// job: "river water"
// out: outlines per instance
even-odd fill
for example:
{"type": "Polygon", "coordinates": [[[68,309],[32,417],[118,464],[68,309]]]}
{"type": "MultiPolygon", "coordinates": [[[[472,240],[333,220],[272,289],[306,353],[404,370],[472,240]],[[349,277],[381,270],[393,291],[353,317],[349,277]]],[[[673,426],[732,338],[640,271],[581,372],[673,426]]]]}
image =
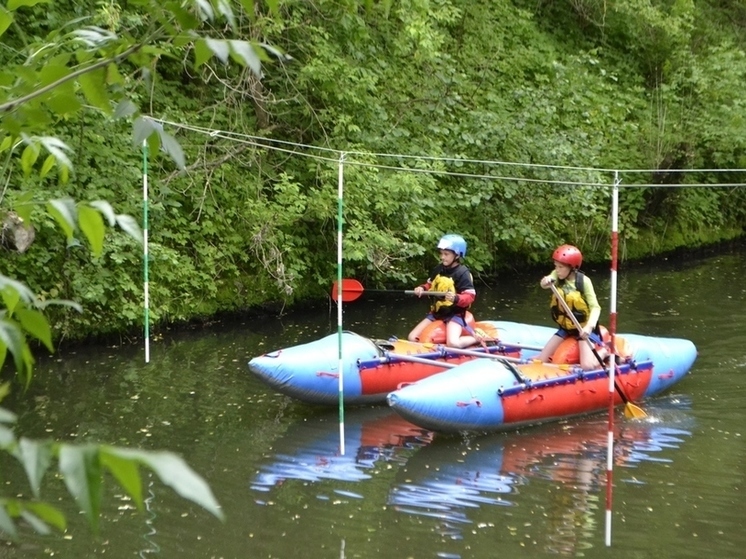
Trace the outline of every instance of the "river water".
{"type": "MultiPolygon", "coordinates": [[[[107,478],[100,535],[94,535],[71,502],[61,481],[48,474],[42,496],[67,512],[70,526],[63,536],[40,537],[25,529],[22,543],[0,547],[0,557],[223,558],[469,558],[566,556],[571,557],[744,557],[746,553],[746,399],[744,395],[746,368],[746,246],[737,246],[694,257],[663,259],[645,266],[620,266],[618,288],[618,331],[690,338],[700,352],[691,373],[668,393],[641,404],[649,418],[637,422],[617,413],[610,549],[605,544],[607,418],[603,414],[492,435],[442,436],[412,426],[382,406],[345,410],[345,455],[339,455],[338,411],[301,404],[273,392],[249,374],[246,364],[252,356],[336,332],[336,309],[332,304],[279,317],[214,325],[197,330],[164,332],[151,343],[151,363],[144,363],[142,346],[89,347],[39,360],[36,379],[26,396],[15,395],[5,404],[19,414],[19,429],[28,436],[99,442],[177,451],[208,481],[227,516],[225,524],[175,495],[172,490],[145,472],[146,509],[139,512],[107,478]]],[[[477,319],[512,320],[549,325],[548,293],[537,286],[541,273],[504,275],[493,286],[478,284],[477,319]]],[[[345,328],[376,337],[403,336],[423,316],[425,303],[396,293],[370,293],[345,308],[345,328]]],[[[7,495],[30,496],[19,469],[2,460],[7,495]]],[[[607,313],[609,296],[608,269],[587,269],[607,313]]]]}

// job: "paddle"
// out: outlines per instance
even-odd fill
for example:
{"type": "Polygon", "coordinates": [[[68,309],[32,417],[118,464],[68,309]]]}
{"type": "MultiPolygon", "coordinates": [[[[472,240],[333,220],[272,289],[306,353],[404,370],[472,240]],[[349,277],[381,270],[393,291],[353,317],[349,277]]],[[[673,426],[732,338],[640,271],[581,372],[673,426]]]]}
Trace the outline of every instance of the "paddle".
{"type": "MultiPolygon", "coordinates": [[[[525,361],[520,358],[501,355],[496,353],[490,353],[489,349],[499,350],[497,346],[483,350],[474,349],[474,350],[455,348],[441,344],[421,343],[420,345],[424,347],[432,347],[444,357],[449,354],[456,355],[461,355],[482,358],[489,358],[500,361],[501,360],[518,363],[525,363],[525,361]]],[[[414,344],[417,342],[410,342],[414,344]]]]}
{"type": "MultiPolygon", "coordinates": [[[[494,354],[484,351],[455,348],[440,345],[440,350],[445,354],[450,353],[458,355],[472,356],[478,358],[490,358],[504,364],[516,377],[520,382],[527,383],[529,382],[518,369],[511,365],[514,363],[527,365],[530,361],[520,358],[494,354]]],[[[574,365],[560,364],[554,364],[544,363],[544,365],[564,370],[570,369],[574,365]]],[[[425,346],[433,344],[420,344],[425,346]]],[[[533,349],[542,349],[540,348],[530,348],[533,349]]]]}
{"type": "Polygon", "coordinates": [[[384,363],[402,361],[415,363],[445,368],[448,369],[457,367],[459,364],[440,361],[430,358],[416,357],[416,356],[401,354],[390,352],[385,352],[384,356],[380,358],[380,362],[384,363]]]}
{"type": "MultiPolygon", "coordinates": [[[[621,398],[625,405],[624,412],[626,417],[631,418],[643,418],[647,416],[646,412],[639,407],[631,403],[620,387],[615,378],[614,385],[621,398]]],[[[572,312],[564,299],[559,293],[553,282],[549,285],[554,295],[559,302],[563,309],[565,314],[570,318],[578,332],[583,331],[580,323],[572,312]]],[[[606,368],[603,360],[596,349],[594,343],[602,343],[600,339],[592,333],[589,337],[584,338],[590,346],[592,351],[602,368],[606,368]]]]}
{"type": "MultiPolygon", "coordinates": [[[[404,361],[440,367],[448,369],[459,367],[459,364],[440,361],[430,358],[419,357],[390,352],[386,352],[384,356],[380,358],[381,362],[389,362],[404,361]]],[[[486,354],[482,354],[478,352],[473,352],[466,355],[476,354],[480,357],[489,356],[503,364],[515,377],[520,383],[528,384],[527,380],[517,368],[511,364],[511,361],[520,361],[520,359],[486,354]]],[[[445,348],[447,352],[451,348],[445,348]]]]}
{"type": "MultiPolygon", "coordinates": [[[[496,340],[498,345],[494,346],[488,346],[487,350],[483,352],[478,349],[468,350],[470,349],[462,349],[446,346],[446,351],[456,354],[470,355],[474,353],[480,354],[484,356],[494,356],[494,354],[487,352],[490,350],[497,351],[501,349],[512,351],[516,349],[522,349],[534,351],[540,351],[544,348],[537,346],[525,345],[520,343],[504,342],[496,340]]],[[[411,342],[409,343],[432,347],[442,345],[433,342],[411,342]]]]}
{"type": "MultiPolygon", "coordinates": [[[[352,279],[341,279],[341,285],[342,291],[341,293],[343,302],[349,302],[357,300],[366,291],[370,292],[391,293],[412,295],[416,294],[414,290],[402,290],[404,291],[389,290],[365,289],[359,281],[352,279]]],[[[334,301],[339,300],[339,291],[340,283],[334,280],[332,287],[331,296],[334,301]]],[[[448,292],[442,292],[424,291],[422,295],[433,296],[445,296],[448,292]]]]}
{"type": "MultiPolygon", "coordinates": [[[[476,350],[454,348],[447,346],[440,346],[443,347],[441,351],[447,354],[450,353],[458,355],[470,356],[480,358],[490,358],[499,361],[505,361],[520,364],[526,364],[530,363],[530,359],[528,360],[521,358],[508,356],[476,350]]],[[[545,364],[552,367],[563,368],[572,367],[572,365],[562,365],[545,363],[545,364]]]]}

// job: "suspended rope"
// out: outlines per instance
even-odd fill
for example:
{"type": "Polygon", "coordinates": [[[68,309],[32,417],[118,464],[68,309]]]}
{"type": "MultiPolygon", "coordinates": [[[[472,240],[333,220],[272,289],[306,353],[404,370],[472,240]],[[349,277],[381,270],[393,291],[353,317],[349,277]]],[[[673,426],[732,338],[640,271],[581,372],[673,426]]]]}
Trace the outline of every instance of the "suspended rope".
{"type": "MultiPolygon", "coordinates": [[[[655,174],[663,171],[667,173],[685,175],[693,173],[746,173],[746,169],[617,169],[577,166],[555,165],[474,159],[442,156],[379,153],[345,150],[345,164],[384,170],[399,171],[464,178],[550,184],[554,185],[584,187],[608,187],[608,182],[601,179],[597,181],[565,181],[548,177],[544,178],[520,177],[431,169],[415,168],[403,165],[379,164],[355,160],[355,156],[369,158],[394,159],[409,161],[426,161],[444,163],[523,168],[529,170],[562,171],[608,174],[655,174]]],[[[209,136],[273,151],[330,162],[338,162],[341,151],[336,149],[238,133],[159,119],[150,119],[161,124],[209,136]]],[[[668,184],[650,183],[630,183],[619,187],[626,189],[637,188],[738,188],[745,187],[746,183],[737,182],[668,184]]]]}

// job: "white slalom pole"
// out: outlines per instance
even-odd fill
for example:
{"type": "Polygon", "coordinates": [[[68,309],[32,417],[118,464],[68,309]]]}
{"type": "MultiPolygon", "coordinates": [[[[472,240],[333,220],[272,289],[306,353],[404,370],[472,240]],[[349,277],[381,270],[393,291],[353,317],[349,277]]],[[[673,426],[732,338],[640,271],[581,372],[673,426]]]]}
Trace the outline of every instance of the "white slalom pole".
{"type": "Polygon", "coordinates": [[[344,369],[342,345],[343,304],[342,281],[343,229],[343,177],[345,153],[340,153],[338,172],[338,221],[337,242],[338,246],[337,257],[337,283],[338,287],[337,300],[338,351],[339,405],[339,423],[340,445],[340,455],[345,455],[344,436],[344,369]]]}
{"type": "Polygon", "coordinates": [[[144,330],[145,352],[145,362],[149,363],[150,356],[149,339],[149,266],[148,243],[148,173],[147,169],[148,151],[147,141],[143,140],[142,148],[143,156],[143,261],[144,283],[144,330]]]}
{"type": "Polygon", "coordinates": [[[619,178],[618,171],[615,171],[614,182],[612,193],[612,221],[611,244],[611,277],[610,300],[610,313],[609,330],[611,338],[611,352],[608,371],[609,381],[609,401],[607,447],[607,471],[605,541],[607,547],[611,547],[612,506],[613,480],[614,435],[615,359],[615,342],[617,315],[617,307],[616,303],[617,287],[618,237],[618,214],[619,178]]]}

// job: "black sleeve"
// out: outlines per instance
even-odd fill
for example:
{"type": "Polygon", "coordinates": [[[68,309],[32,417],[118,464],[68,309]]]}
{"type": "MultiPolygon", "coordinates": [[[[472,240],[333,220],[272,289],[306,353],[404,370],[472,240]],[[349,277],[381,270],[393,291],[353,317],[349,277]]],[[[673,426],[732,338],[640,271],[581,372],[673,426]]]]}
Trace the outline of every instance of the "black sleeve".
{"type": "Polygon", "coordinates": [[[460,265],[460,266],[454,278],[454,282],[457,293],[461,293],[465,291],[471,290],[475,290],[471,273],[469,269],[464,265],[460,265]]]}

